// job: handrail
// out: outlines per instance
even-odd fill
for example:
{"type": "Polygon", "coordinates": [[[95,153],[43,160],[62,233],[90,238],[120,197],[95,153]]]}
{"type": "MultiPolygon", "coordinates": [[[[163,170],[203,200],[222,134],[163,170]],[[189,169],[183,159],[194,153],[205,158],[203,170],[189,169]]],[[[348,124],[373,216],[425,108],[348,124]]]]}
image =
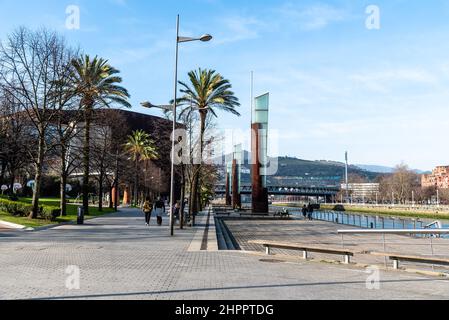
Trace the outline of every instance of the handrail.
{"type": "Polygon", "coordinates": [[[338,234],[344,235],[345,234],[389,234],[402,235],[406,234],[425,235],[434,235],[449,234],[449,229],[427,229],[423,230],[409,229],[379,229],[375,230],[369,229],[371,230],[338,230],[338,234]]]}
{"type": "Polygon", "coordinates": [[[432,223],[425,226],[426,229],[428,229],[432,227],[432,226],[436,226],[438,229],[442,229],[442,223],[439,221],[436,221],[432,222],[432,223]]]}

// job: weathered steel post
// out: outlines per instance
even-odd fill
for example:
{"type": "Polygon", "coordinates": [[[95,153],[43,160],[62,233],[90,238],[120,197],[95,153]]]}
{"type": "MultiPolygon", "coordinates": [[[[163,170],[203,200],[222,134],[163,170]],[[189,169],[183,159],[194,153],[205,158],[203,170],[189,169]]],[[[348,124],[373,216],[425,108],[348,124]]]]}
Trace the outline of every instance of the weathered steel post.
{"type": "Polygon", "coordinates": [[[228,171],[226,171],[226,191],[225,196],[226,202],[226,206],[231,206],[231,202],[230,187],[231,182],[230,179],[230,175],[228,171]]]}
{"type": "Polygon", "coordinates": [[[235,158],[232,163],[232,205],[234,209],[240,209],[241,205],[239,200],[240,196],[239,188],[238,187],[239,183],[238,178],[238,168],[237,161],[235,158]]]}
{"type": "Polygon", "coordinates": [[[269,213],[268,196],[268,190],[264,186],[264,178],[261,174],[261,168],[262,166],[260,156],[260,139],[261,141],[260,131],[261,125],[255,122],[252,126],[253,133],[252,152],[252,209],[253,213],[269,213]]]}

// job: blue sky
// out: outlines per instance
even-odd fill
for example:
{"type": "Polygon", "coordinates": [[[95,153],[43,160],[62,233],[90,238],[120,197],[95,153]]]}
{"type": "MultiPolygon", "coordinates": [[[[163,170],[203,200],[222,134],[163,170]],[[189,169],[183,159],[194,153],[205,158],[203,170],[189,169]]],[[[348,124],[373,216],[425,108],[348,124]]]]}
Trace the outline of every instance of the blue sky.
{"type": "Polygon", "coordinates": [[[181,28],[183,35],[192,36],[209,33],[214,36],[213,42],[183,44],[180,53],[180,80],[184,79],[188,71],[199,67],[216,69],[233,83],[234,89],[242,104],[240,118],[220,113],[219,126],[223,128],[247,128],[250,122],[249,91],[250,70],[255,71],[255,93],[271,92],[271,129],[280,132],[279,154],[315,160],[344,160],[344,151],[349,150],[352,163],[373,164],[393,166],[403,161],[412,167],[427,170],[437,165],[449,164],[449,150],[446,146],[446,132],[449,126],[449,2],[435,0],[428,2],[417,0],[332,1],[234,0],[195,0],[173,1],[110,0],[78,1],[44,0],[38,1],[0,0],[0,39],[21,24],[33,28],[44,26],[60,31],[72,45],[79,45],[87,54],[104,56],[121,71],[136,111],[142,111],[138,104],[144,100],[166,104],[172,97],[176,13],[181,14],[181,28]],[[81,30],[65,30],[66,10],[67,5],[78,5],[81,10],[81,30]],[[373,4],[380,8],[381,30],[368,30],[365,26],[367,6],[373,4]]]}

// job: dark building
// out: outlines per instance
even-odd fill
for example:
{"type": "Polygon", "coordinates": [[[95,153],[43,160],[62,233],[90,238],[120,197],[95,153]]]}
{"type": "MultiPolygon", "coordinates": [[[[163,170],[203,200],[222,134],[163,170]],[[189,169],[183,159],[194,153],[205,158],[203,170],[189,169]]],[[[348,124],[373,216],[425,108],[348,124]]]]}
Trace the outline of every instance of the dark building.
{"type": "MultiPolygon", "coordinates": [[[[148,133],[156,145],[159,158],[145,163],[146,183],[152,185],[152,192],[168,197],[170,190],[171,156],[171,147],[172,121],[164,118],[139,113],[124,109],[98,109],[93,111],[91,129],[91,150],[96,139],[106,132],[113,133],[108,135],[117,146],[121,146],[125,144],[129,135],[136,130],[142,130],[148,133]]],[[[48,128],[48,136],[49,144],[56,135],[58,126],[55,119],[62,119],[63,126],[73,126],[78,133],[70,141],[70,152],[78,154],[82,151],[84,122],[76,120],[83,119],[83,114],[78,111],[64,111],[56,117],[52,117],[51,123],[48,128]]],[[[128,168],[123,168],[119,174],[120,182],[120,196],[125,198],[125,202],[129,203],[135,172],[131,164],[128,168]]],[[[48,177],[59,177],[60,157],[49,151],[44,166],[44,175],[48,177]]],[[[78,162],[70,176],[70,180],[81,182],[82,172],[82,163],[78,162]]],[[[18,181],[24,185],[33,178],[33,174],[18,181]]],[[[115,174],[115,170],[110,169],[107,174],[111,179],[115,174]]],[[[30,137],[33,136],[34,126],[30,124],[29,126],[30,137]]],[[[92,178],[99,175],[93,168],[91,172],[92,178]]],[[[25,122],[29,121],[27,115],[23,111],[25,122]]],[[[95,161],[95,156],[91,154],[91,160],[95,161]]],[[[180,181],[180,177],[175,177],[176,181],[180,181]]],[[[118,147],[118,151],[124,148],[118,147]]],[[[122,154],[121,156],[130,157],[122,154]]]]}

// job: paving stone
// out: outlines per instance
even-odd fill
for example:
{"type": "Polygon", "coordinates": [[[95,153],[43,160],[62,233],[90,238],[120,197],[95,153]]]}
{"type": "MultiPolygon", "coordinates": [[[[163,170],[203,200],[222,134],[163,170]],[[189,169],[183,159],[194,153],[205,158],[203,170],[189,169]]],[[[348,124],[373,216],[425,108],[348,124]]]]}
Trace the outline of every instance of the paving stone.
{"type": "Polygon", "coordinates": [[[153,224],[150,228],[145,226],[142,214],[136,210],[128,209],[116,214],[91,220],[84,226],[64,226],[36,232],[8,232],[0,236],[0,299],[123,299],[235,299],[239,300],[262,299],[449,299],[449,282],[442,279],[392,272],[381,272],[381,290],[368,290],[366,286],[367,275],[362,269],[309,262],[287,263],[263,263],[260,256],[233,251],[188,251],[198,229],[176,230],[176,237],[170,237],[167,217],[162,228],[153,224]],[[80,290],[70,290],[66,288],[67,276],[65,272],[68,266],[78,266],[80,270],[80,290]]]}

